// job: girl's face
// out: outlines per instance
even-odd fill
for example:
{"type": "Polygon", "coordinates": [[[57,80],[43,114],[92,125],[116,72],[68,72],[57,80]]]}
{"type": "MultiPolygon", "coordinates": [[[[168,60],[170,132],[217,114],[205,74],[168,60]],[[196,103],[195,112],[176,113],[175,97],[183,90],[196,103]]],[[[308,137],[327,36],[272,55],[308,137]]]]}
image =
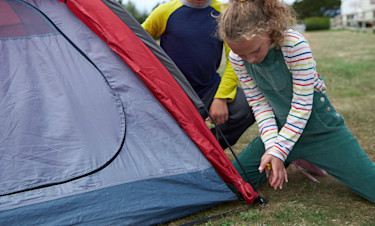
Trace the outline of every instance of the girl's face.
{"type": "Polygon", "coordinates": [[[204,5],[210,0],[185,0],[185,1],[190,3],[196,6],[197,7],[199,7],[204,5]]]}
{"type": "Polygon", "coordinates": [[[269,37],[266,35],[262,35],[264,36],[255,36],[252,38],[248,40],[249,39],[243,39],[239,41],[236,41],[226,40],[226,42],[233,52],[243,59],[247,61],[249,63],[259,63],[263,61],[267,54],[271,45],[271,41],[269,37]]]}

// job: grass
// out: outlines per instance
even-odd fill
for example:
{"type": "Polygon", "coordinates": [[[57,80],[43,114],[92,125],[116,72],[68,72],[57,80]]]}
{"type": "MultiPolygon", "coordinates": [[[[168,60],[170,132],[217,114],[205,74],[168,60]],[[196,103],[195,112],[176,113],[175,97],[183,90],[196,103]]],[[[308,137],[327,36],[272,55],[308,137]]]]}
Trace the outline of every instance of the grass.
{"type": "MultiPolygon", "coordinates": [[[[251,206],[242,201],[235,201],[221,204],[212,208],[166,224],[170,226],[182,224],[207,217],[234,210],[239,210],[211,220],[198,225],[219,225],[223,226],[230,225],[375,225],[375,205],[359,196],[330,176],[319,176],[315,177],[322,183],[318,184],[313,182],[297,171],[294,167],[290,165],[288,172],[289,182],[283,186],[283,190],[274,191],[266,183],[257,189],[259,193],[269,199],[269,203],[264,206],[251,206]]],[[[313,55],[316,62],[318,71],[325,80],[330,98],[337,111],[343,115],[349,128],[358,139],[363,148],[373,161],[375,161],[375,78],[373,66],[375,61],[375,35],[345,31],[326,31],[324,32],[308,32],[304,34],[311,46],[313,55]]],[[[254,125],[245,132],[233,148],[237,154],[243,150],[254,137],[258,136],[257,127],[254,125]]],[[[229,158],[233,159],[230,153],[226,150],[229,158]]]]}

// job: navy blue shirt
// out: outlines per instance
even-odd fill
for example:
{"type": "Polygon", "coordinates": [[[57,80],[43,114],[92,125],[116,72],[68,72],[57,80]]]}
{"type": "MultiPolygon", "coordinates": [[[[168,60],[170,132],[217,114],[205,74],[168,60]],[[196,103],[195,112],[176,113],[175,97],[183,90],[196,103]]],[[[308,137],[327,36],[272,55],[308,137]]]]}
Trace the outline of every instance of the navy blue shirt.
{"type": "MultiPolygon", "coordinates": [[[[176,64],[185,76],[199,96],[201,97],[216,84],[220,82],[220,75],[216,72],[220,65],[223,48],[223,42],[217,38],[216,32],[217,26],[216,18],[212,15],[218,15],[219,13],[214,7],[208,6],[204,8],[195,8],[184,5],[180,2],[175,0],[168,3],[164,4],[163,12],[157,16],[168,20],[164,23],[165,29],[160,38],[160,45],[176,64]]],[[[151,26],[149,30],[154,29],[151,26]]],[[[150,17],[154,16],[151,13],[150,17]]]]}

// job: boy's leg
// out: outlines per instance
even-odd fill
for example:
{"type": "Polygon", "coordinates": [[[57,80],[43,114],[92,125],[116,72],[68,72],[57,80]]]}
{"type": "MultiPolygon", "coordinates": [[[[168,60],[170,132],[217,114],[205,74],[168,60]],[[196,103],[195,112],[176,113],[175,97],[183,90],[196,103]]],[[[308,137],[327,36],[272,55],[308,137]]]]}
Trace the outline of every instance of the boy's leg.
{"type": "MultiPolygon", "coordinates": [[[[235,98],[233,102],[228,103],[229,119],[226,123],[218,126],[219,130],[220,129],[231,146],[235,144],[241,136],[255,121],[254,116],[250,107],[246,99],[245,95],[243,91],[240,87],[237,87],[237,92],[235,98]]],[[[226,143],[219,134],[219,143],[224,149],[228,147],[226,143]]]]}
{"type": "MultiPolygon", "coordinates": [[[[228,103],[229,119],[226,123],[218,126],[227,141],[228,141],[229,145],[234,145],[247,128],[251,126],[255,121],[253,114],[250,107],[247,102],[245,95],[243,91],[240,87],[237,87],[237,91],[236,96],[233,102],[228,103]]],[[[208,110],[212,102],[218,88],[218,84],[207,92],[203,98],[202,97],[202,101],[208,110]]],[[[218,135],[220,145],[225,150],[228,146],[228,145],[220,134],[220,132],[216,133],[216,129],[212,128],[211,130],[215,136],[218,135]]],[[[203,118],[207,118],[207,113],[202,110],[200,113],[203,118]]]]}

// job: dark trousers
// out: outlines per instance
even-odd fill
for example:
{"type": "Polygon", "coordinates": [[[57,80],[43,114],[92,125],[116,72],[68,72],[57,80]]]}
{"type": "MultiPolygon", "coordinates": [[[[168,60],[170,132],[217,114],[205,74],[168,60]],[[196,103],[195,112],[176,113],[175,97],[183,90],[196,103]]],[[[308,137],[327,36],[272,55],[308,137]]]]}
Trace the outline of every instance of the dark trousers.
{"type": "MultiPolygon", "coordinates": [[[[235,98],[233,102],[228,103],[229,116],[229,120],[224,124],[217,126],[222,132],[225,138],[225,140],[220,134],[218,131],[219,143],[223,149],[227,148],[229,143],[230,146],[234,145],[247,128],[251,126],[255,121],[252,111],[250,107],[247,102],[245,95],[243,91],[240,87],[237,87],[237,92],[235,98]]],[[[209,110],[211,104],[215,95],[219,84],[217,84],[203,96],[202,100],[206,108],[209,110]]],[[[204,119],[209,115],[204,109],[199,111],[201,115],[204,119]]],[[[210,129],[216,137],[217,133],[215,128],[210,129]]]]}

